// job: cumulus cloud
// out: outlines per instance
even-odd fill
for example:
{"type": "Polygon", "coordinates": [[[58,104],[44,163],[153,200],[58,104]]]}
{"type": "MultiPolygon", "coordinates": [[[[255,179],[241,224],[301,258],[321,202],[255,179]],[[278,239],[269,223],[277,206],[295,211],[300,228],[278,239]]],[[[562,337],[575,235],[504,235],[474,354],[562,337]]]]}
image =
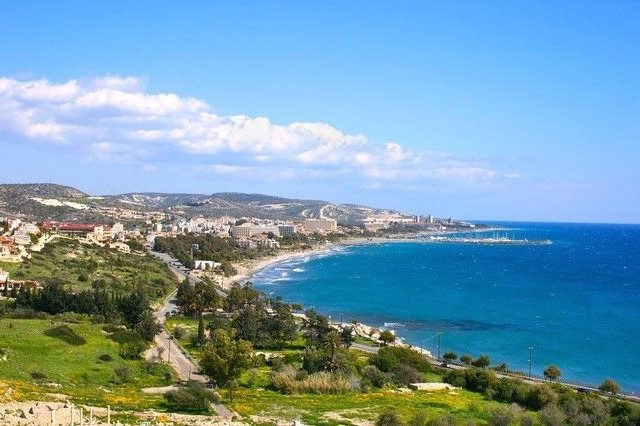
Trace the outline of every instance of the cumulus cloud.
{"type": "MultiPolygon", "coordinates": [[[[178,156],[189,159],[199,171],[223,175],[263,177],[267,170],[271,179],[349,175],[364,182],[370,187],[377,187],[386,182],[402,183],[406,188],[425,180],[470,181],[489,181],[499,176],[496,172],[484,164],[436,153],[412,151],[395,142],[374,143],[363,135],[348,134],[326,123],[305,123],[275,124],[265,117],[251,117],[243,115],[223,116],[215,114],[206,102],[192,97],[182,97],[173,93],[147,93],[144,79],[133,77],[106,76],[90,79],[78,79],[58,84],[44,79],[25,81],[9,78],[0,78],[0,139],[16,143],[54,144],[80,153],[89,161],[137,163],[146,170],[156,170],[155,162],[171,162],[178,156]]],[[[507,177],[514,178],[516,174],[512,173],[507,177]]]]}

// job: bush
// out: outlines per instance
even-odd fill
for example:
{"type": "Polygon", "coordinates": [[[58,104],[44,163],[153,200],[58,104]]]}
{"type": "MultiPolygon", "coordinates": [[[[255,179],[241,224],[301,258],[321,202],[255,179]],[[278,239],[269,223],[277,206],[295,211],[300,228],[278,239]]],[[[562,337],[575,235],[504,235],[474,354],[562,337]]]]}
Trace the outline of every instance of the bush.
{"type": "Polygon", "coordinates": [[[132,368],[127,365],[122,365],[124,366],[116,367],[114,370],[114,382],[119,384],[127,382],[131,378],[132,374],[132,368]]]}
{"type": "Polygon", "coordinates": [[[147,343],[143,340],[136,340],[136,341],[125,343],[120,345],[119,355],[124,359],[136,359],[140,358],[140,355],[145,351],[147,347],[147,343]]]}
{"type": "Polygon", "coordinates": [[[411,349],[404,347],[383,347],[375,354],[370,358],[370,363],[375,366],[380,370],[384,372],[389,372],[394,370],[397,366],[401,364],[412,367],[421,372],[430,372],[430,363],[419,353],[411,349]]]}
{"type": "Polygon", "coordinates": [[[173,329],[173,336],[177,339],[179,340],[183,338],[187,335],[188,332],[187,329],[181,326],[175,326],[173,329]]]}
{"type": "Polygon", "coordinates": [[[454,416],[450,414],[444,414],[435,418],[430,422],[430,426],[456,426],[457,422],[455,416],[454,416]]]}
{"type": "Polygon", "coordinates": [[[54,338],[56,338],[74,346],[78,346],[83,345],[87,343],[85,337],[80,336],[73,331],[69,326],[65,325],[61,325],[44,331],[44,335],[54,338]]]}
{"type": "Polygon", "coordinates": [[[387,375],[381,371],[374,365],[368,365],[363,369],[362,374],[362,381],[363,385],[369,385],[377,388],[381,388],[387,383],[389,379],[387,375]]]}
{"type": "Polygon", "coordinates": [[[132,330],[121,328],[116,328],[109,336],[110,339],[118,343],[122,344],[134,342],[141,340],[143,340],[139,334],[132,330]]]}
{"type": "Polygon", "coordinates": [[[186,386],[167,392],[164,396],[165,400],[177,410],[191,412],[195,411],[197,412],[208,411],[211,403],[215,403],[219,402],[219,396],[214,392],[205,388],[200,384],[193,381],[189,381],[186,386]]]}
{"type": "Polygon", "coordinates": [[[100,360],[105,362],[109,362],[113,361],[113,357],[111,355],[107,354],[102,354],[97,358],[100,360]]]}
{"type": "MultiPolygon", "coordinates": [[[[426,412],[421,411],[417,413],[410,419],[409,423],[409,426],[426,426],[428,423],[428,418],[426,412]]],[[[454,423],[451,425],[455,426],[455,419],[454,417],[454,423]]]]}
{"type": "Polygon", "coordinates": [[[404,425],[404,423],[397,412],[393,408],[382,413],[378,418],[375,423],[376,426],[400,426],[404,425]]]}
{"type": "Polygon", "coordinates": [[[44,373],[40,371],[34,371],[30,373],[31,378],[38,381],[47,379],[47,375],[44,373]]]}
{"type": "Polygon", "coordinates": [[[489,420],[489,425],[494,426],[508,426],[512,425],[515,416],[512,410],[507,408],[501,408],[493,412],[489,420]]]}
{"type": "Polygon", "coordinates": [[[422,376],[420,372],[415,368],[408,365],[400,364],[394,368],[393,375],[394,381],[400,385],[407,385],[411,383],[417,383],[422,382],[422,376]]]}

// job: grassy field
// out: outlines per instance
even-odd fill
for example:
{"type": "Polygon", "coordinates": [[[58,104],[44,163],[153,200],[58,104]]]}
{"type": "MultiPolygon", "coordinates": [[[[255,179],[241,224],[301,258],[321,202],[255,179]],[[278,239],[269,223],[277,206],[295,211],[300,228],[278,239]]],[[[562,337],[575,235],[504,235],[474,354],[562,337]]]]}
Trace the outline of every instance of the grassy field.
{"type": "Polygon", "coordinates": [[[0,263],[0,267],[9,272],[12,279],[23,280],[36,280],[42,282],[52,278],[58,279],[75,289],[86,289],[97,280],[104,280],[107,284],[127,289],[131,289],[139,282],[151,283],[154,290],[150,296],[155,299],[166,293],[169,288],[175,285],[175,278],[164,263],[149,255],[125,254],[113,249],[102,248],[96,245],[89,245],[83,244],[76,240],[61,238],[47,244],[41,252],[34,252],[31,259],[18,264],[0,263]]]}
{"type": "Polygon", "coordinates": [[[267,389],[257,388],[252,389],[242,388],[236,392],[234,402],[228,405],[241,415],[252,419],[257,423],[271,424],[275,419],[302,420],[305,424],[316,425],[342,425],[357,424],[363,421],[375,422],[379,415],[389,409],[395,409],[404,420],[408,421],[418,413],[423,413],[429,420],[447,414],[454,415],[459,424],[487,424],[493,412],[507,406],[495,402],[485,401],[481,395],[462,390],[429,392],[386,390],[381,390],[365,393],[353,393],[341,395],[284,395],[267,389]]]}
{"type": "Polygon", "coordinates": [[[1,388],[13,388],[11,398],[19,400],[42,399],[51,394],[66,394],[73,402],[101,406],[111,405],[120,409],[162,408],[162,397],[142,394],[140,388],[166,385],[164,373],[170,370],[163,364],[152,365],[140,360],[123,360],[118,354],[118,344],[108,338],[101,326],[87,323],[71,324],[53,323],[48,320],[28,320],[0,319],[0,396],[7,395],[1,388]]]}

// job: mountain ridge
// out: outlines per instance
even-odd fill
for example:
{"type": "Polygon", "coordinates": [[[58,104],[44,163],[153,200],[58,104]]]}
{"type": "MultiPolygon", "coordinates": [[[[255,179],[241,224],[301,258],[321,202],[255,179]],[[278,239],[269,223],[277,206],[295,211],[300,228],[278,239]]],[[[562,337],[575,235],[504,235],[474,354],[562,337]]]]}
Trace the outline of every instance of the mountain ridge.
{"type": "Polygon", "coordinates": [[[104,195],[96,196],[85,193],[73,187],[51,183],[29,183],[27,184],[0,184],[0,215],[16,216],[35,221],[53,220],[104,221],[109,218],[104,213],[105,208],[128,209],[140,211],[163,211],[179,217],[193,217],[197,216],[214,217],[226,216],[278,220],[300,220],[323,217],[336,219],[339,223],[350,224],[362,223],[367,215],[385,212],[398,212],[391,209],[383,209],[355,204],[337,204],[321,200],[303,199],[296,199],[264,194],[233,192],[221,192],[209,194],[147,192],[134,192],[112,195],[104,195]]]}

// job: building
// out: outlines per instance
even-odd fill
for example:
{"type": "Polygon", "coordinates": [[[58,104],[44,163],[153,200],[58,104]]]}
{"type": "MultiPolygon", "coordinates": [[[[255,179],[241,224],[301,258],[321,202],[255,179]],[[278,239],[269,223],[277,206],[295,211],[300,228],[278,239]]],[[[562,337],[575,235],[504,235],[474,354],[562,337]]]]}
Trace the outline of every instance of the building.
{"type": "Polygon", "coordinates": [[[4,237],[0,237],[0,258],[6,257],[10,257],[11,253],[13,246],[13,242],[10,238],[4,237]]]}
{"type": "Polygon", "coordinates": [[[284,224],[282,225],[278,225],[278,231],[280,236],[291,236],[297,233],[297,227],[296,225],[288,224],[284,224]]]}
{"type": "Polygon", "coordinates": [[[221,266],[221,263],[208,260],[194,260],[194,269],[201,270],[212,270],[217,268],[221,266]]]}
{"type": "Polygon", "coordinates": [[[252,235],[252,231],[253,225],[250,223],[245,223],[243,224],[231,227],[231,235],[235,238],[250,238],[252,235]]]}
{"type": "Polygon", "coordinates": [[[333,232],[337,231],[337,221],[334,219],[305,219],[304,225],[306,232],[333,232]]]}
{"type": "Polygon", "coordinates": [[[245,223],[231,228],[231,233],[234,238],[250,238],[255,235],[266,234],[272,233],[273,235],[278,236],[280,235],[279,226],[275,225],[257,225],[249,223],[245,223]]]}

